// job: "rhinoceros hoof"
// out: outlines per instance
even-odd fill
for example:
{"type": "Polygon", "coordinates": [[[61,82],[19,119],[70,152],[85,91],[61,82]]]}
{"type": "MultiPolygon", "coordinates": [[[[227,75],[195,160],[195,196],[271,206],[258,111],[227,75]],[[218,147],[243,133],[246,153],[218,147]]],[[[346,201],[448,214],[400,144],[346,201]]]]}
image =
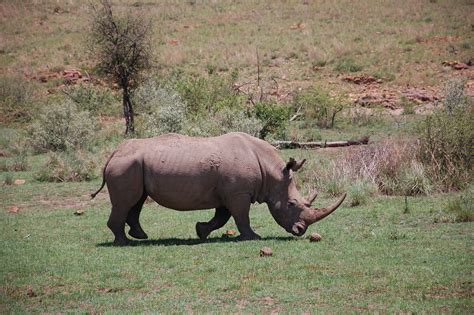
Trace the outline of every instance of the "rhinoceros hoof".
{"type": "Polygon", "coordinates": [[[131,236],[137,239],[148,239],[148,238],[147,234],[143,231],[132,230],[132,229],[127,233],[131,236]]]}
{"type": "Polygon", "coordinates": [[[116,238],[113,243],[114,246],[125,246],[129,244],[130,242],[130,240],[126,238],[124,239],[118,239],[116,238]]]}
{"type": "Polygon", "coordinates": [[[206,227],[206,223],[201,222],[197,222],[199,223],[196,223],[196,232],[198,236],[201,240],[205,240],[210,233],[210,232],[206,227]]]}

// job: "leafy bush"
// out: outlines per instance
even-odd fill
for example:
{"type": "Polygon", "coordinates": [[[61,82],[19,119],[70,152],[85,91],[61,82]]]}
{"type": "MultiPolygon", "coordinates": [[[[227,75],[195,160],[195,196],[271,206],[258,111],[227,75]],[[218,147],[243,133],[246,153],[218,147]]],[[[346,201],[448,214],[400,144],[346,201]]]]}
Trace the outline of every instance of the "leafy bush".
{"type": "Polygon", "coordinates": [[[33,104],[32,100],[34,97],[35,92],[31,84],[21,77],[14,77],[0,76],[0,107],[3,109],[0,121],[7,122],[26,122],[31,120],[32,114],[33,104]]]}
{"type": "Polygon", "coordinates": [[[470,194],[465,194],[455,197],[449,199],[446,208],[447,212],[454,215],[454,222],[470,222],[474,221],[474,197],[470,194]]]}
{"type": "Polygon", "coordinates": [[[219,133],[222,134],[235,131],[244,132],[253,136],[257,137],[261,132],[264,127],[262,121],[255,117],[250,116],[245,113],[245,111],[240,109],[224,108],[216,113],[214,116],[214,121],[217,121],[219,126],[219,133]]]}
{"type": "Polygon", "coordinates": [[[4,185],[8,185],[8,186],[13,184],[13,177],[11,173],[5,173],[4,180],[4,185]]]}
{"type": "Polygon", "coordinates": [[[296,94],[293,100],[293,106],[296,112],[302,110],[306,119],[310,122],[314,121],[317,126],[324,128],[330,128],[334,127],[336,115],[344,109],[344,106],[342,102],[333,98],[325,91],[318,88],[313,89],[296,94]]]}
{"type": "Polygon", "coordinates": [[[187,107],[178,94],[174,92],[159,86],[154,82],[146,82],[148,83],[140,88],[135,95],[136,102],[139,104],[139,108],[144,111],[143,118],[143,135],[148,137],[170,132],[183,133],[183,129],[186,124],[187,118],[187,107]]]}
{"type": "Polygon", "coordinates": [[[356,62],[353,58],[348,57],[346,58],[342,58],[337,61],[335,65],[334,69],[339,72],[357,72],[361,71],[364,67],[356,62]]]}
{"type": "Polygon", "coordinates": [[[174,80],[173,87],[179,94],[188,107],[188,111],[191,113],[214,113],[219,110],[225,108],[237,108],[242,106],[246,99],[237,91],[233,88],[236,78],[235,71],[229,75],[212,74],[207,77],[199,76],[190,76],[178,75],[174,80]]]}
{"type": "Polygon", "coordinates": [[[44,152],[48,150],[59,151],[63,151],[70,149],[85,148],[96,130],[96,124],[94,120],[87,111],[79,111],[76,105],[69,101],[62,103],[57,103],[49,106],[45,106],[34,123],[29,126],[30,142],[34,149],[38,152],[44,152]]]}
{"type": "Polygon", "coordinates": [[[367,204],[369,200],[372,196],[376,195],[378,191],[377,186],[370,182],[366,180],[357,180],[349,186],[348,193],[350,202],[350,206],[353,207],[367,204]]]}
{"type": "Polygon", "coordinates": [[[22,171],[26,171],[30,168],[29,167],[27,156],[25,153],[23,153],[18,155],[17,155],[13,158],[12,163],[8,166],[9,170],[16,172],[22,171]]]}
{"type": "Polygon", "coordinates": [[[410,161],[410,165],[404,168],[400,175],[400,178],[398,182],[398,189],[406,196],[427,195],[432,192],[432,186],[431,182],[426,173],[424,165],[414,159],[410,161]]]}
{"type": "Polygon", "coordinates": [[[75,85],[64,91],[70,99],[75,102],[79,110],[85,110],[91,112],[111,113],[115,111],[114,105],[118,102],[117,98],[114,96],[110,90],[98,87],[91,84],[78,84],[80,85],[75,85]]]}
{"type": "Polygon", "coordinates": [[[59,153],[55,152],[49,152],[47,160],[43,166],[34,175],[35,179],[41,182],[70,182],[89,181],[97,177],[95,173],[96,165],[95,161],[90,158],[82,152],[71,151],[67,152],[63,152],[59,153]]]}
{"type": "Polygon", "coordinates": [[[235,109],[225,108],[210,116],[198,115],[191,121],[190,121],[185,130],[185,134],[192,136],[216,136],[231,132],[244,132],[253,136],[258,136],[263,126],[262,122],[257,118],[247,115],[243,109],[235,109]]]}
{"type": "Polygon", "coordinates": [[[461,81],[456,82],[448,85],[453,90],[448,90],[445,101],[445,108],[438,109],[431,115],[426,118],[418,127],[418,133],[420,141],[418,153],[421,161],[427,169],[431,179],[439,185],[442,190],[456,190],[464,188],[473,178],[473,160],[472,149],[474,146],[474,129],[471,124],[474,120],[474,106],[472,99],[468,100],[464,97],[459,96],[463,88],[459,85],[461,81]]]}
{"type": "MultiPolygon", "coordinates": [[[[264,126],[258,118],[252,116],[253,112],[246,113],[241,103],[234,100],[233,96],[221,99],[211,110],[203,110],[207,105],[194,103],[194,106],[200,107],[197,111],[192,109],[181,95],[173,90],[173,86],[181,86],[181,88],[190,81],[183,83],[182,79],[175,79],[175,83],[171,84],[160,84],[159,80],[153,79],[149,80],[138,89],[134,95],[134,102],[138,105],[137,108],[144,113],[141,118],[143,127],[143,135],[148,137],[164,133],[173,132],[196,136],[214,136],[233,131],[238,131],[245,132],[252,135],[257,136],[264,126]]],[[[221,87],[220,85],[216,87],[204,78],[198,78],[196,82],[205,82],[208,89],[207,95],[216,93],[221,87]]],[[[204,98],[193,98],[190,102],[207,100],[207,96],[204,98]]]]}
{"type": "Polygon", "coordinates": [[[268,135],[272,133],[273,137],[282,139],[286,138],[286,131],[288,124],[291,109],[287,106],[283,105],[273,102],[265,101],[257,102],[252,109],[253,114],[254,113],[255,117],[262,121],[263,126],[259,133],[261,139],[265,139],[268,135]]]}

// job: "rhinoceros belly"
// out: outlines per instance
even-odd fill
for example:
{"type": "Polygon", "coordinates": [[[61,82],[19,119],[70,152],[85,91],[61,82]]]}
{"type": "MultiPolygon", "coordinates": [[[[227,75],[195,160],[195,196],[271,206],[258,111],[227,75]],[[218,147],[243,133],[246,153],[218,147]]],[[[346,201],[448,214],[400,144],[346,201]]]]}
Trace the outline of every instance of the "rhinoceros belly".
{"type": "Polygon", "coordinates": [[[153,152],[144,156],[144,179],[145,189],[149,196],[162,206],[173,209],[180,210],[188,210],[207,209],[220,206],[222,202],[219,196],[219,172],[222,165],[221,156],[218,150],[212,147],[205,147],[189,145],[187,147],[171,146],[153,152]]]}

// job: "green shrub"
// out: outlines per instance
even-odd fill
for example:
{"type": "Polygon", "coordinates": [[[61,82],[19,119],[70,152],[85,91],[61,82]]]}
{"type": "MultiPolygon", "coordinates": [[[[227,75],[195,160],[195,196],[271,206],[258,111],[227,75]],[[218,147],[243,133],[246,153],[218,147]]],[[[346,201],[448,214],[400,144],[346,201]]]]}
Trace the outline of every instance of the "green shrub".
{"type": "Polygon", "coordinates": [[[195,116],[193,120],[189,122],[185,131],[186,134],[192,136],[216,136],[231,132],[244,132],[253,136],[258,136],[264,124],[258,119],[252,116],[247,115],[244,110],[238,109],[224,108],[217,112],[212,116],[202,115],[195,116]]]}
{"type": "Polygon", "coordinates": [[[446,108],[440,108],[436,110],[419,125],[417,132],[419,136],[420,143],[418,153],[421,161],[427,170],[429,176],[435,184],[436,182],[442,191],[463,189],[473,178],[473,160],[472,149],[474,146],[474,129],[471,124],[474,120],[474,106],[472,99],[468,100],[464,97],[459,96],[463,88],[453,83],[451,87],[454,91],[448,90],[444,104],[446,108]]]}
{"type": "Polygon", "coordinates": [[[79,111],[76,105],[70,101],[62,103],[57,103],[49,106],[45,106],[34,123],[29,126],[30,142],[35,151],[40,152],[44,152],[48,150],[59,151],[63,151],[70,149],[84,148],[92,138],[97,128],[96,122],[87,111],[79,111]]]}
{"type": "Polygon", "coordinates": [[[225,75],[213,74],[206,77],[202,76],[190,76],[180,75],[176,77],[172,83],[173,87],[179,94],[188,107],[189,113],[214,113],[219,110],[225,108],[240,108],[245,102],[245,97],[233,88],[236,78],[235,71],[229,75],[225,75]]]}
{"type": "Polygon", "coordinates": [[[64,91],[71,100],[76,104],[78,109],[82,111],[86,110],[93,113],[97,112],[110,114],[115,112],[117,108],[121,108],[118,105],[118,100],[116,96],[114,96],[110,90],[105,88],[97,87],[91,84],[79,84],[75,85],[64,91]]]}
{"type": "Polygon", "coordinates": [[[4,178],[4,185],[8,185],[8,186],[13,184],[13,177],[11,173],[5,173],[4,178]]]}
{"type": "Polygon", "coordinates": [[[214,120],[218,122],[219,128],[219,133],[222,134],[230,132],[244,132],[253,136],[258,137],[264,127],[262,121],[255,117],[250,116],[246,114],[244,110],[240,109],[224,108],[216,113],[213,118],[214,120]]]}
{"type": "Polygon", "coordinates": [[[287,106],[273,102],[265,101],[257,102],[252,109],[252,113],[263,123],[263,126],[259,133],[260,138],[264,139],[271,134],[274,138],[285,139],[286,137],[286,132],[291,112],[291,108],[287,106]]]}
{"type": "Polygon", "coordinates": [[[21,77],[14,77],[0,76],[0,106],[2,109],[2,113],[0,121],[7,122],[27,122],[31,120],[32,114],[34,108],[32,100],[34,99],[35,94],[35,90],[31,84],[21,77]]]}
{"type": "Polygon", "coordinates": [[[371,197],[375,196],[378,191],[378,187],[371,182],[363,179],[361,180],[357,180],[350,184],[348,191],[349,201],[350,206],[353,207],[367,204],[371,197]]]}
{"type": "Polygon", "coordinates": [[[97,166],[94,160],[93,160],[84,153],[79,151],[71,151],[67,152],[49,152],[47,160],[43,166],[34,174],[35,180],[42,182],[70,182],[89,181],[96,178],[95,170],[97,166]]]}
{"type": "Polygon", "coordinates": [[[22,171],[26,171],[30,168],[29,167],[27,156],[25,153],[21,153],[21,154],[16,155],[13,159],[11,164],[8,166],[9,170],[16,172],[22,171]]]}
{"type": "Polygon", "coordinates": [[[345,58],[338,59],[335,65],[334,69],[339,72],[357,72],[362,71],[364,67],[356,62],[353,58],[349,57],[345,58]]]}
{"type": "Polygon", "coordinates": [[[135,95],[136,102],[141,105],[139,107],[144,113],[142,116],[142,127],[138,128],[143,130],[141,134],[148,137],[170,132],[179,133],[183,133],[183,129],[187,123],[187,107],[178,94],[174,92],[159,86],[155,83],[148,83],[139,89],[135,95]]]}
{"type": "Polygon", "coordinates": [[[416,160],[412,160],[409,166],[404,168],[400,175],[398,182],[398,186],[396,190],[403,193],[406,196],[427,195],[432,192],[432,186],[431,182],[426,173],[425,168],[423,164],[416,160]]]}
{"type": "Polygon", "coordinates": [[[325,91],[318,88],[312,89],[296,94],[293,100],[293,106],[295,111],[303,111],[305,119],[309,120],[309,123],[314,122],[318,127],[327,128],[332,128],[335,124],[336,115],[344,109],[344,104],[340,101],[332,97],[325,91]]]}
{"type": "Polygon", "coordinates": [[[470,222],[474,221],[474,197],[470,194],[462,194],[464,195],[457,196],[449,199],[446,207],[446,211],[454,215],[454,222],[470,222]]]}

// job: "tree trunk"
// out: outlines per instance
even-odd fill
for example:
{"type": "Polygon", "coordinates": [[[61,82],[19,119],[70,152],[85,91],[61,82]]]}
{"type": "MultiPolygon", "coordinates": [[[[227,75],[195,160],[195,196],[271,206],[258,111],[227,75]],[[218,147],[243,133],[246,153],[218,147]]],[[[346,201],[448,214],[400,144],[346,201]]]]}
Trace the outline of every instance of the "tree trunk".
{"type": "Polygon", "coordinates": [[[130,100],[128,84],[124,84],[122,87],[123,91],[123,110],[126,126],[125,134],[127,135],[133,133],[134,133],[134,114],[132,105],[130,100]]]}
{"type": "Polygon", "coordinates": [[[333,141],[329,142],[325,141],[317,142],[305,142],[283,141],[275,141],[271,144],[282,149],[305,148],[316,148],[337,147],[341,147],[357,145],[367,145],[369,142],[369,137],[367,136],[358,140],[338,141],[333,141]]]}

